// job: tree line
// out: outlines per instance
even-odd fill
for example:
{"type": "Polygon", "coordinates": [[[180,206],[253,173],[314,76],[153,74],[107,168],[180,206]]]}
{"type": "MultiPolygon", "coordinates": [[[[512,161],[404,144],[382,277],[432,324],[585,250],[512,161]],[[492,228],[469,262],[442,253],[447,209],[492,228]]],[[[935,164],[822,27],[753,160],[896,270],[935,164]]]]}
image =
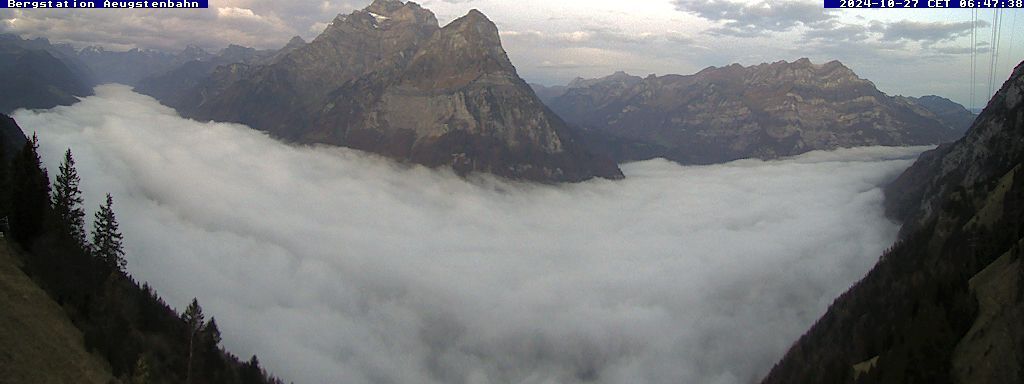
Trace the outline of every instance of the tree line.
{"type": "Polygon", "coordinates": [[[22,261],[22,269],[63,308],[76,327],[82,331],[87,349],[106,358],[114,375],[121,383],[180,383],[277,384],[282,382],[265,372],[255,355],[244,362],[220,346],[221,335],[214,317],[206,320],[198,301],[194,299],[180,316],[146,282],[140,285],[126,270],[124,239],[115,215],[113,198],[109,193],[94,215],[91,231],[86,232],[81,183],[71,149],[67,150],[52,185],[38,153],[38,137],[34,135],[20,150],[12,154],[4,153],[8,145],[0,142],[0,219],[0,228],[9,238],[8,243],[22,261]]]}

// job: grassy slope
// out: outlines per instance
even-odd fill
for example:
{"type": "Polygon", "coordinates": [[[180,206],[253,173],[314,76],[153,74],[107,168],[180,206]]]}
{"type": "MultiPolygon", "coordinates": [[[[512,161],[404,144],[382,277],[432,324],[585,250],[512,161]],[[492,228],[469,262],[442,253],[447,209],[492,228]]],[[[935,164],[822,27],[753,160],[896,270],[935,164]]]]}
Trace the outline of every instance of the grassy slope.
{"type": "Polygon", "coordinates": [[[64,312],[50,297],[19,269],[6,241],[0,239],[0,383],[96,383],[105,384],[112,380],[104,360],[85,351],[82,333],[73,325],[64,312]]]}

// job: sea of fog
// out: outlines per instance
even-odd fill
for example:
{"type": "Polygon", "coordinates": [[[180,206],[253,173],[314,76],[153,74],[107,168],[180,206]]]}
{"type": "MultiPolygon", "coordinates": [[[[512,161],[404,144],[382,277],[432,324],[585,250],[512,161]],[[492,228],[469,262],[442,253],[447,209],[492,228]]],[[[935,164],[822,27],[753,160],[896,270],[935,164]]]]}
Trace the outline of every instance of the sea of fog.
{"type": "Polygon", "coordinates": [[[289,146],[241,125],[193,122],[124,86],[100,86],[96,95],[70,107],[14,114],[25,131],[38,131],[43,157],[53,176],[65,148],[75,153],[90,218],[105,193],[110,192],[126,239],[128,271],[141,281],[148,281],[172,306],[182,309],[194,296],[219,323],[227,349],[244,357],[256,354],[271,372],[295,383],[743,383],[755,382],[825,310],[831,301],[865,273],[894,239],[898,226],[882,216],[880,185],[897,176],[924,148],[863,148],[811,153],[778,161],[743,160],[715,166],[684,167],[661,159],[624,165],[624,181],[595,180],[579,184],[551,186],[509,182],[485,176],[461,179],[450,172],[405,165],[344,148],[289,146]]]}

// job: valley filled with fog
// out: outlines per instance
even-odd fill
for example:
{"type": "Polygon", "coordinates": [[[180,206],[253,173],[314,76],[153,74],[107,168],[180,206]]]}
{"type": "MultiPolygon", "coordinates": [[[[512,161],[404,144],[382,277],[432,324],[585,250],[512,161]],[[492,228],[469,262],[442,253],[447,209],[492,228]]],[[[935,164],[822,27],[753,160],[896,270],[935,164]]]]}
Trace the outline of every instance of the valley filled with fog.
{"type": "Polygon", "coordinates": [[[89,217],[106,192],[112,192],[125,239],[129,273],[150,284],[179,311],[195,296],[224,331],[224,346],[244,357],[255,353],[270,371],[295,383],[467,382],[747,383],[762,376],[840,293],[862,276],[896,237],[897,225],[883,217],[881,185],[898,175],[926,148],[861,148],[812,153],[777,161],[742,160],[721,165],[686,167],[660,159],[623,165],[624,181],[597,180],[558,186],[512,182],[485,175],[462,179],[449,171],[406,165],[345,148],[288,146],[241,125],[193,122],[124,86],[100,86],[94,95],[72,106],[36,112],[20,110],[14,116],[25,131],[38,131],[44,160],[52,176],[66,148],[75,153],[89,217]]]}

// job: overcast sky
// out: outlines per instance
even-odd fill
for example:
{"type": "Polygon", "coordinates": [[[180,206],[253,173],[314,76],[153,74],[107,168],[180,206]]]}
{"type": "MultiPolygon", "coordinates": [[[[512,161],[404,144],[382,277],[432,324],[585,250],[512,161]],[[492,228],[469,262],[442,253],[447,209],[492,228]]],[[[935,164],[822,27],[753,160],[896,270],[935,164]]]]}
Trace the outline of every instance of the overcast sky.
{"type": "MultiPolygon", "coordinates": [[[[599,77],[621,69],[637,75],[677,73],[687,75],[708,66],[721,66],[736,62],[746,65],[808,57],[817,62],[839,59],[887,93],[914,96],[937,94],[971,105],[971,10],[824,10],[820,1],[709,0],[514,0],[423,0],[422,5],[434,11],[443,25],[477,7],[499,26],[505,48],[525,80],[545,84],[564,84],[576,76],[599,77]]],[[[232,42],[264,49],[281,47],[294,35],[313,39],[335,15],[367,6],[371,0],[211,0],[209,10],[0,10],[0,31],[19,33],[26,37],[44,37],[78,46],[97,44],[113,49],[144,48],[178,50],[191,43],[215,50],[232,42]]],[[[1024,54],[1021,49],[1016,9],[1003,12],[995,88],[1024,54]]],[[[978,35],[979,49],[975,104],[982,105],[989,95],[993,11],[979,11],[978,35]]]]}

